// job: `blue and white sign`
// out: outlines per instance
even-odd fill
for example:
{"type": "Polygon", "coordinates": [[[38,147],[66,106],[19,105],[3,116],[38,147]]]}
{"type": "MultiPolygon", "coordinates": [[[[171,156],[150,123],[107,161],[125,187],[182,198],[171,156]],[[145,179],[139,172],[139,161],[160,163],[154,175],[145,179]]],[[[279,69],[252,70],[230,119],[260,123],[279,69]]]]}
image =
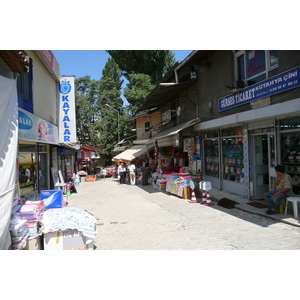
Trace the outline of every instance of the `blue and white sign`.
{"type": "Polygon", "coordinates": [[[76,130],[76,125],[75,102],[75,92],[74,77],[61,77],[59,88],[60,94],[59,120],[59,143],[67,143],[69,142],[74,143],[77,141],[76,130]]]}
{"type": "Polygon", "coordinates": [[[20,108],[18,108],[18,136],[19,140],[32,141],[37,142],[41,142],[49,144],[58,144],[58,127],[35,115],[31,113],[20,108]]]}
{"type": "Polygon", "coordinates": [[[243,104],[278,93],[293,88],[300,86],[300,67],[298,67],[280,74],[260,82],[244,89],[240,91],[219,99],[219,111],[223,111],[237,106],[243,104]]]}

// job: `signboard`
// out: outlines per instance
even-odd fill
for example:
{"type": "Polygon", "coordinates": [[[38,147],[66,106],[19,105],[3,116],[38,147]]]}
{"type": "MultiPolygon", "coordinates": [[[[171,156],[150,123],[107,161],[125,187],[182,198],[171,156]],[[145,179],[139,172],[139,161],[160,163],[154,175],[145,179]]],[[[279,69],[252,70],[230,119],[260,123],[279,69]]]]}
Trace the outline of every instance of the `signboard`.
{"type": "Polygon", "coordinates": [[[25,110],[18,108],[18,140],[22,140],[47,143],[48,144],[58,144],[58,127],[35,115],[25,110]]]}
{"type": "Polygon", "coordinates": [[[171,109],[168,110],[162,114],[162,125],[164,125],[168,124],[171,120],[171,109]]]}
{"type": "Polygon", "coordinates": [[[74,143],[77,141],[76,132],[76,126],[75,103],[75,92],[74,77],[61,77],[59,88],[60,94],[59,118],[59,143],[66,143],[70,142],[74,143]]]}
{"type": "Polygon", "coordinates": [[[300,86],[300,67],[298,67],[293,69],[277,75],[246,88],[242,90],[219,99],[219,111],[223,111],[230,108],[256,100],[293,88],[300,86]]]}

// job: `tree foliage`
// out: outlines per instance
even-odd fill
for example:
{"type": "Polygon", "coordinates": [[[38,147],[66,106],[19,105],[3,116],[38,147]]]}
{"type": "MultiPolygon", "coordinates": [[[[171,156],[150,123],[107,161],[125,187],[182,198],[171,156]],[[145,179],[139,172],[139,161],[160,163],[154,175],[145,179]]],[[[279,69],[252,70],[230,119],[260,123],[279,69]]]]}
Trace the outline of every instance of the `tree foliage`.
{"type": "Polygon", "coordinates": [[[143,74],[130,74],[129,77],[129,82],[124,90],[124,94],[129,104],[129,110],[131,115],[133,115],[138,108],[144,103],[146,97],[149,93],[155,86],[156,85],[151,84],[151,79],[149,75],[143,74]]]}
{"type": "Polygon", "coordinates": [[[175,63],[175,57],[174,53],[170,50],[107,50],[107,51],[115,61],[118,65],[126,79],[130,82],[130,74],[136,74],[140,73],[149,75],[151,79],[151,84],[157,84],[161,80],[163,76],[175,63]]]}
{"type": "Polygon", "coordinates": [[[99,82],[100,89],[98,103],[97,102],[98,107],[101,112],[101,117],[99,120],[100,125],[99,128],[100,129],[99,146],[101,148],[107,153],[111,153],[114,147],[118,141],[118,136],[123,137],[122,126],[124,122],[122,115],[122,111],[123,101],[121,97],[121,90],[123,82],[121,79],[122,76],[121,71],[118,66],[112,58],[109,58],[102,72],[102,76],[99,82]]]}
{"type": "Polygon", "coordinates": [[[85,76],[75,80],[76,93],[75,94],[76,116],[76,120],[77,134],[78,138],[82,144],[88,144],[92,146],[96,146],[98,142],[97,130],[97,126],[96,121],[99,116],[99,111],[96,104],[97,104],[99,92],[99,81],[91,80],[90,76],[85,76]]]}

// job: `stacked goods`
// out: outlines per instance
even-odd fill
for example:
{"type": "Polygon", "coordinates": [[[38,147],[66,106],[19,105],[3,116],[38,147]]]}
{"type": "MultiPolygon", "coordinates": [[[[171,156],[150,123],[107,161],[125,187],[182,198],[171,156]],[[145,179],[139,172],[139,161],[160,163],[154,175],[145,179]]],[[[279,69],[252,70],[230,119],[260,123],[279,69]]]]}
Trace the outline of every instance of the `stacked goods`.
{"type": "Polygon", "coordinates": [[[157,179],[157,184],[160,189],[165,189],[166,187],[166,179],[157,179]]]}
{"type": "Polygon", "coordinates": [[[44,211],[44,201],[26,201],[24,205],[22,205],[18,212],[20,218],[27,221],[29,236],[35,236],[39,234],[40,221],[41,221],[44,211]]]}
{"type": "Polygon", "coordinates": [[[191,175],[188,173],[185,173],[181,174],[177,174],[180,176],[174,180],[174,184],[175,183],[179,185],[186,186],[190,186],[190,181],[192,181],[193,180],[191,175]]]}
{"type": "Polygon", "coordinates": [[[188,173],[173,173],[175,174],[170,174],[166,175],[166,191],[186,199],[189,198],[190,190],[190,181],[193,181],[192,176],[188,173]]]}
{"type": "Polygon", "coordinates": [[[10,229],[12,241],[12,249],[15,250],[20,250],[25,248],[29,234],[28,226],[27,225],[27,221],[22,219],[17,215],[15,215],[11,220],[9,229],[10,229]]]}

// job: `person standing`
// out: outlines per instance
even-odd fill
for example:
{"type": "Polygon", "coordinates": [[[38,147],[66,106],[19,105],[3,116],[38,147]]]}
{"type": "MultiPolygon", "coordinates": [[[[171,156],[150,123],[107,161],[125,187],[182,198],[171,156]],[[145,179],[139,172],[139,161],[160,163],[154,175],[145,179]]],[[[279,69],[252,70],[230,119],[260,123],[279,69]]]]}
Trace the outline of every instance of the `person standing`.
{"type": "Polygon", "coordinates": [[[146,163],[144,167],[143,166],[141,170],[142,174],[142,185],[148,185],[148,181],[151,175],[151,170],[147,163],[146,163]]]}
{"type": "Polygon", "coordinates": [[[119,182],[120,184],[125,183],[126,174],[126,170],[127,171],[125,166],[123,162],[121,162],[118,168],[118,173],[120,177],[120,181],[119,182]]]}
{"type": "Polygon", "coordinates": [[[274,183],[274,189],[268,192],[264,193],[264,198],[268,204],[269,208],[266,212],[266,214],[271,215],[279,213],[280,200],[281,200],[291,195],[292,191],[292,184],[290,175],[288,175],[285,171],[285,167],[283,166],[276,166],[275,169],[277,175],[277,179],[274,183]]]}
{"type": "Polygon", "coordinates": [[[136,168],[134,163],[131,163],[128,168],[129,172],[130,181],[131,185],[135,185],[136,181],[136,168]]]}

